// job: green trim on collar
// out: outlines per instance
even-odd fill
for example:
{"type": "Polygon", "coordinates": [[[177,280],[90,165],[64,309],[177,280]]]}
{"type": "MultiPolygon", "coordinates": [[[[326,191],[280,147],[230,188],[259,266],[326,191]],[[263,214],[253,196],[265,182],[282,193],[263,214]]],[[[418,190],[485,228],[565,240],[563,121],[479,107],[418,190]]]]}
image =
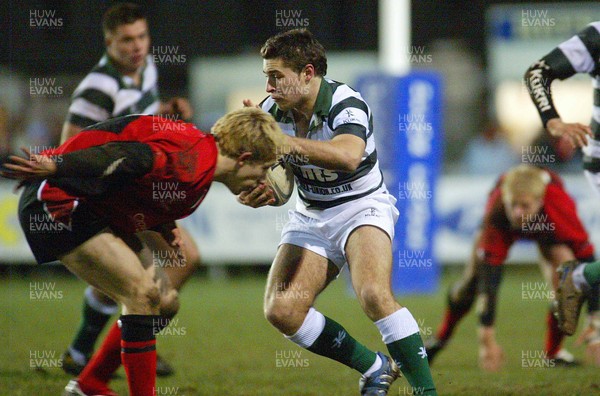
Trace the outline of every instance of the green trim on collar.
{"type": "Polygon", "coordinates": [[[322,79],[317,97],[315,103],[313,112],[313,116],[310,123],[308,130],[310,132],[319,126],[323,124],[324,118],[328,116],[331,108],[332,102],[333,90],[328,82],[327,82],[323,76],[322,79]]]}
{"type": "Polygon", "coordinates": [[[102,57],[97,67],[96,65],[96,68],[100,70],[104,73],[113,77],[119,80],[120,84],[121,83],[120,79],[121,75],[115,66],[113,62],[106,52],[102,57]]]}
{"type": "Polygon", "coordinates": [[[328,83],[323,76],[320,87],[314,107],[313,114],[322,118],[328,115],[331,107],[332,101],[333,91],[329,83],[328,83]]]}

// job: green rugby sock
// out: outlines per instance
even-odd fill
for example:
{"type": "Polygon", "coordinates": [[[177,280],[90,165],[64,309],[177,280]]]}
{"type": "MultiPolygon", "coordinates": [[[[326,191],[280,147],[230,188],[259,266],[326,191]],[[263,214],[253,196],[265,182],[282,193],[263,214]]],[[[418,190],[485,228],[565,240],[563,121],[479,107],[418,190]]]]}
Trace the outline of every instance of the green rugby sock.
{"type": "Polygon", "coordinates": [[[321,333],[313,344],[306,349],[312,352],[330,358],[356,370],[363,374],[373,365],[377,357],[376,353],[370,350],[350,336],[342,326],[329,318],[325,317],[325,325],[321,333]]]}
{"type": "Polygon", "coordinates": [[[600,283],[600,261],[596,261],[586,265],[583,271],[583,276],[590,286],[593,286],[600,283]]]}
{"type": "Polygon", "coordinates": [[[375,324],[382,334],[383,340],[386,344],[391,356],[394,360],[412,387],[413,394],[418,395],[437,395],[436,389],[431,374],[426,351],[419,333],[419,328],[417,323],[411,313],[405,307],[378,321],[375,324]]]}
{"type": "Polygon", "coordinates": [[[118,305],[111,306],[101,305],[92,295],[91,289],[89,287],[85,293],[82,320],[75,338],[71,344],[72,348],[86,356],[92,354],[95,343],[100,334],[114,313],[118,311],[118,305]]]}
{"type": "Polygon", "coordinates": [[[404,375],[413,388],[413,394],[418,395],[437,395],[436,389],[431,374],[426,352],[421,338],[419,332],[386,345],[392,357],[396,362],[404,375]]]}

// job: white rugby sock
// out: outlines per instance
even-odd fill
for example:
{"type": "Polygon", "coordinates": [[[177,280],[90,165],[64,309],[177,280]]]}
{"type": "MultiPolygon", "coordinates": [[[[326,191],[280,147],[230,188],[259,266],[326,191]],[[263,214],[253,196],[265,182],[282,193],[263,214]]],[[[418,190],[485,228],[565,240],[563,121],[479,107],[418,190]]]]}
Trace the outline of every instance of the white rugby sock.
{"type": "Polygon", "coordinates": [[[70,347],[69,345],[68,350],[71,356],[75,362],[81,365],[86,365],[87,363],[87,359],[85,355],[71,346],[70,347]]]}
{"type": "Polygon", "coordinates": [[[591,287],[590,286],[584,276],[584,270],[587,264],[583,264],[578,266],[573,270],[573,272],[572,277],[574,286],[579,290],[577,291],[587,290],[591,287]]]}
{"type": "Polygon", "coordinates": [[[389,344],[419,332],[419,328],[417,322],[407,308],[405,307],[380,320],[375,323],[383,337],[383,341],[385,344],[389,344]]]}
{"type": "Polygon", "coordinates": [[[376,359],[372,366],[362,375],[366,378],[367,378],[376,371],[380,369],[383,363],[379,355],[376,355],[376,359]]]}
{"type": "Polygon", "coordinates": [[[284,335],[285,337],[299,346],[305,348],[310,348],[323,331],[325,324],[325,317],[319,312],[312,307],[311,306],[306,316],[302,325],[295,334],[290,336],[284,335]]]}
{"type": "Polygon", "coordinates": [[[93,292],[93,288],[90,286],[88,286],[85,291],[85,298],[87,303],[90,307],[96,311],[106,315],[112,316],[118,312],[119,308],[118,304],[108,305],[97,299],[93,292]]]}

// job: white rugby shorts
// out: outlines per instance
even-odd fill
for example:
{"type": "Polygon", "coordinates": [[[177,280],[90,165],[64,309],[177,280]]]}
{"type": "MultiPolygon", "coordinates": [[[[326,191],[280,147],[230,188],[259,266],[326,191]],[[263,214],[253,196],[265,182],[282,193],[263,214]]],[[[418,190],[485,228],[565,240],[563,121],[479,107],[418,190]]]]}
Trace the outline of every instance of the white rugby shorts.
{"type": "Polygon", "coordinates": [[[389,194],[385,188],[381,189],[365,197],[336,206],[328,209],[311,211],[315,214],[310,217],[294,210],[288,212],[289,220],[283,228],[280,245],[285,243],[295,245],[311,251],[330,260],[341,270],[347,262],[345,251],[346,241],[353,230],[360,226],[367,225],[375,226],[386,232],[392,241],[394,237],[394,227],[400,213],[395,206],[396,198],[389,194]]]}

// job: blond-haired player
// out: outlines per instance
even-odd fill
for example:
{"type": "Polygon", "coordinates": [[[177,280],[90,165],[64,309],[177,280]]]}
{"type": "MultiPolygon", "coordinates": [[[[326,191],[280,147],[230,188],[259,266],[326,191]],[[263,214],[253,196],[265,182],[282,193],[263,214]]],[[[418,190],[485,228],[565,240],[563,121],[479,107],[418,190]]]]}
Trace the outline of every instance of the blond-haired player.
{"type": "MultiPolygon", "coordinates": [[[[186,99],[177,97],[165,102],[160,101],[158,86],[158,71],[149,52],[150,44],[150,33],[146,16],[143,9],[138,5],[130,3],[119,3],[109,8],[103,16],[102,23],[106,53],[74,91],[66,120],[63,127],[63,142],[91,125],[116,117],[132,114],[156,114],[189,120],[192,115],[191,106],[186,99]]],[[[62,369],[71,375],[79,375],[92,354],[97,338],[112,316],[119,310],[115,302],[92,287],[88,287],[85,292],[80,327],[62,357],[62,369]]],[[[194,241],[184,228],[180,228],[185,244],[185,259],[176,265],[165,266],[165,271],[175,288],[179,290],[185,282],[195,271],[200,262],[200,253],[194,241]]],[[[162,376],[172,374],[173,368],[159,356],[157,367],[157,374],[162,376]]],[[[153,240],[153,234],[143,235],[149,245],[156,244],[160,245],[160,241],[153,240]]]]}
{"type": "MultiPolygon", "coordinates": [[[[513,168],[501,176],[489,195],[483,220],[462,278],[449,289],[447,306],[443,321],[435,337],[427,340],[426,345],[431,360],[446,345],[459,321],[468,313],[477,297],[481,299],[478,334],[479,344],[479,363],[484,370],[495,371],[501,368],[503,361],[503,352],[496,340],[494,326],[497,295],[501,280],[503,265],[512,244],[521,238],[537,241],[542,258],[542,268],[547,281],[555,291],[558,284],[558,277],[555,271],[561,263],[571,260],[590,261],[594,260],[594,248],[582,223],[577,215],[574,201],[566,191],[558,175],[546,169],[524,164],[513,168]]],[[[548,331],[546,335],[545,356],[557,365],[574,365],[573,355],[560,348],[563,336],[551,309],[547,316],[548,331]]]]}
{"type": "Polygon", "coordinates": [[[112,119],[70,139],[57,148],[26,158],[11,156],[3,176],[20,180],[25,187],[19,203],[19,218],[28,242],[39,264],[59,259],[70,271],[124,306],[118,324],[112,327],[103,344],[76,381],[71,381],[65,390],[65,395],[115,395],[107,386],[113,372],[122,362],[126,371],[131,395],[151,396],[155,395],[156,358],[155,335],[178,310],[177,293],[160,267],[154,267],[148,245],[140,235],[153,232],[164,247],[180,253],[182,246],[181,234],[174,221],[189,215],[200,205],[214,180],[223,183],[236,195],[263,182],[268,168],[274,163],[284,137],[274,120],[259,109],[243,109],[228,114],[215,124],[212,135],[201,132],[194,125],[151,116],[135,115],[112,119]],[[155,200],[153,185],[167,181],[176,187],[179,199],[155,200]]]}

